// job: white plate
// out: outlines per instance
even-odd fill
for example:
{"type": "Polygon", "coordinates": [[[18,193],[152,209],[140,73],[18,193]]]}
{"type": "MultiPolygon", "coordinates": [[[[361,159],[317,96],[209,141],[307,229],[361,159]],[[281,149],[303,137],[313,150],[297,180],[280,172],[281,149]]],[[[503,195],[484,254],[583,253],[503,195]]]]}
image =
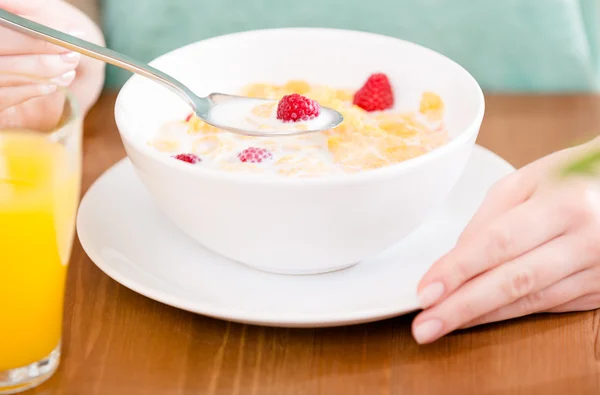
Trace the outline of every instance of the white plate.
{"type": "Polygon", "coordinates": [[[230,260],[205,249],[175,227],[156,207],[135,174],[129,160],[125,159],[111,168],[94,183],[81,202],[77,224],[78,235],[85,251],[100,269],[119,283],[143,295],[169,305],[205,315],[232,321],[271,326],[298,327],[324,327],[368,322],[408,313],[418,308],[415,292],[418,281],[434,260],[451,248],[465,225],[477,209],[489,187],[498,179],[514,171],[513,167],[492,153],[476,145],[463,175],[444,205],[436,210],[433,216],[415,232],[381,255],[344,270],[326,274],[303,276],[278,275],[261,272],[230,260]]]}

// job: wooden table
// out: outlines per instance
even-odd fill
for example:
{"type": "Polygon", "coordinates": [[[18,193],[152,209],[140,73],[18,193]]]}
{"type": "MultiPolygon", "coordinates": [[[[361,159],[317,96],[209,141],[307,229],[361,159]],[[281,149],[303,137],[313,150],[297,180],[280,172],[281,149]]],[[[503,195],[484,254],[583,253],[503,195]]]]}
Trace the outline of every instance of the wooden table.
{"type": "MultiPolygon", "coordinates": [[[[599,341],[600,315],[596,312],[534,316],[456,333],[428,346],[418,346],[410,336],[411,315],[365,325],[325,329],[278,329],[240,325],[203,317],[169,307],[132,292],[103,274],[76,243],[70,269],[66,302],[63,361],[60,369],[51,380],[32,392],[39,394],[123,395],[146,394],[328,395],[423,394],[600,394],[600,346],[599,341]]],[[[518,167],[551,152],[588,139],[600,132],[600,96],[489,96],[487,100],[487,112],[479,141],[518,167]]],[[[106,169],[125,155],[113,119],[114,94],[105,94],[86,120],[84,190],[106,169]]]]}

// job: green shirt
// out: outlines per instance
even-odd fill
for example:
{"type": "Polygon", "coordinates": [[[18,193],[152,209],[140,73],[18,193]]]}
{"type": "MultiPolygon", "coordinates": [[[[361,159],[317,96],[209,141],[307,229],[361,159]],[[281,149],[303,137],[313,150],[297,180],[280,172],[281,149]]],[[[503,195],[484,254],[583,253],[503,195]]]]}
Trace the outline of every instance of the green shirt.
{"type": "MultiPolygon", "coordinates": [[[[144,0],[103,0],[104,30],[110,47],[147,61],[180,46],[214,36],[253,29],[283,27],[328,27],[368,31],[401,38],[421,44],[449,56],[469,70],[487,91],[591,91],[600,88],[598,57],[600,10],[599,0],[144,0]]],[[[129,77],[129,73],[110,67],[108,71],[108,85],[119,86],[129,77]]]]}

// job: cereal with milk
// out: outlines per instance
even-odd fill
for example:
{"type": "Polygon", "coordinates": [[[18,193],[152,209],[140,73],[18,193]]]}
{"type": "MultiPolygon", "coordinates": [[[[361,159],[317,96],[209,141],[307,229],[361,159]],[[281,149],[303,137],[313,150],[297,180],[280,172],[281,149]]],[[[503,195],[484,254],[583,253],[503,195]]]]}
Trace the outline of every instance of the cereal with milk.
{"type": "MultiPolygon", "coordinates": [[[[379,79],[369,79],[358,92],[318,85],[311,85],[303,81],[291,81],[284,85],[250,84],[240,93],[245,96],[278,100],[292,94],[296,94],[342,113],[345,121],[337,128],[321,132],[292,136],[270,137],[256,137],[242,136],[215,128],[193,115],[184,120],[177,120],[164,124],[148,143],[153,148],[172,157],[185,154],[193,154],[199,160],[194,160],[193,165],[217,170],[289,176],[310,177],[331,174],[353,173],[383,167],[419,156],[445,144],[449,138],[443,122],[444,103],[437,94],[428,91],[422,94],[419,109],[411,112],[400,112],[391,109],[393,98],[390,85],[386,85],[387,77],[383,79],[378,75],[379,79]]],[[[220,115],[260,128],[292,127],[301,129],[311,126],[311,122],[322,122],[316,117],[300,120],[291,125],[280,120],[277,102],[253,105],[241,104],[220,115]]]]}

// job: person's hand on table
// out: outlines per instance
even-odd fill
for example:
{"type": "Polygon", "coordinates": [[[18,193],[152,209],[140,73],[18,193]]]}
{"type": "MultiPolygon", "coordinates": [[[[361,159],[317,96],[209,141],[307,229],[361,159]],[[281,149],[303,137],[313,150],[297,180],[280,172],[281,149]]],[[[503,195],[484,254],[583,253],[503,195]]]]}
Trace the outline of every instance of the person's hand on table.
{"type": "Polygon", "coordinates": [[[539,312],[560,312],[590,310],[600,307],[600,178],[575,177],[560,179],[556,176],[557,167],[591,149],[600,150],[600,138],[583,145],[555,153],[536,161],[501,180],[493,187],[451,251],[437,261],[423,277],[418,287],[418,294],[423,310],[413,321],[413,334],[418,343],[430,343],[454,330],[539,312]]]}
{"type": "MultiPolygon", "coordinates": [[[[9,29],[0,27],[0,73],[13,73],[31,76],[47,80],[48,83],[33,84],[29,81],[0,74],[0,126],[9,127],[11,122],[23,124],[22,119],[40,119],[39,115],[43,114],[50,118],[61,113],[63,102],[56,86],[68,87],[76,97],[84,114],[98,98],[104,79],[104,65],[100,62],[84,57],[60,47],[15,32],[9,29]]],[[[81,11],[61,0],[0,0],[0,8],[61,31],[72,34],[101,45],[104,44],[103,36],[97,26],[81,11]]]]}

